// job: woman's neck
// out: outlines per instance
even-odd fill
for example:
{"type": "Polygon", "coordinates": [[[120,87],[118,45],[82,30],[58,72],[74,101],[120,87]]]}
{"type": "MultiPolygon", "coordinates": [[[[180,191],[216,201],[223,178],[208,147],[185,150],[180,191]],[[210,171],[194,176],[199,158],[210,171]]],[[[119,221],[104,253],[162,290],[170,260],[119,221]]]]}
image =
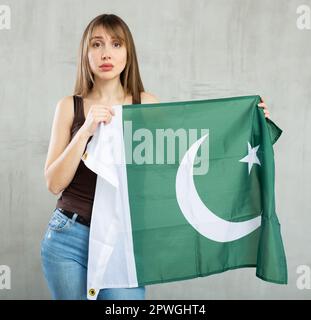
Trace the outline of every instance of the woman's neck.
{"type": "Polygon", "coordinates": [[[112,80],[111,81],[107,81],[97,80],[94,85],[87,97],[88,98],[92,100],[100,101],[101,103],[110,104],[114,104],[117,102],[123,102],[125,98],[125,93],[121,83],[119,79],[116,79],[116,81],[112,80]]]}

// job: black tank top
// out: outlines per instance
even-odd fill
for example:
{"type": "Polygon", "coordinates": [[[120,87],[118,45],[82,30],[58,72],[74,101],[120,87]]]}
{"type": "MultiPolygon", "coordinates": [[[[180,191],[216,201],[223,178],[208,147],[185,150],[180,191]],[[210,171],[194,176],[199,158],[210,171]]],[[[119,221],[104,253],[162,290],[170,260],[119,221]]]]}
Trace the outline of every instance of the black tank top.
{"type": "MultiPolygon", "coordinates": [[[[88,221],[92,220],[91,219],[92,210],[95,191],[97,176],[94,172],[87,168],[81,159],[80,162],[73,178],[69,185],[63,190],[61,195],[57,201],[56,207],[73,212],[77,213],[88,221]]],[[[83,99],[82,97],[74,95],[73,97],[74,103],[74,117],[71,129],[71,141],[76,133],[85,122],[83,99]]],[[[142,101],[133,101],[134,104],[140,104],[142,101]]],[[[91,136],[86,143],[90,142],[93,136],[91,136]]],[[[87,143],[86,146],[83,153],[86,151],[87,143]]]]}
{"type": "MultiPolygon", "coordinates": [[[[88,221],[90,221],[91,217],[93,202],[95,191],[97,175],[95,173],[85,166],[84,162],[81,159],[80,162],[73,178],[69,185],[64,189],[60,197],[57,201],[56,207],[77,213],[83,217],[88,221]]],[[[84,114],[83,101],[82,97],[77,96],[73,96],[74,102],[74,116],[73,123],[71,129],[71,140],[83,124],[85,120],[84,114]]],[[[87,143],[92,139],[93,136],[90,136],[87,143]]],[[[85,152],[87,145],[86,146],[83,153],[85,152]]]]}

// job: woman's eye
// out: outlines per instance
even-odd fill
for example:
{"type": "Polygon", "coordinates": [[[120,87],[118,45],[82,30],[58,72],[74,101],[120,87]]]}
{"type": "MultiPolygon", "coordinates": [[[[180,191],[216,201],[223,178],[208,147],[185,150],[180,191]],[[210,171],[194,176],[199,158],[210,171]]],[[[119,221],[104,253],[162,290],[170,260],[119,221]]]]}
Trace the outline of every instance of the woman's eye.
{"type": "MultiPolygon", "coordinates": [[[[99,42],[94,42],[92,45],[92,47],[97,48],[101,47],[102,44],[99,42]]],[[[113,45],[115,47],[121,47],[121,44],[118,42],[114,42],[113,45]]]]}

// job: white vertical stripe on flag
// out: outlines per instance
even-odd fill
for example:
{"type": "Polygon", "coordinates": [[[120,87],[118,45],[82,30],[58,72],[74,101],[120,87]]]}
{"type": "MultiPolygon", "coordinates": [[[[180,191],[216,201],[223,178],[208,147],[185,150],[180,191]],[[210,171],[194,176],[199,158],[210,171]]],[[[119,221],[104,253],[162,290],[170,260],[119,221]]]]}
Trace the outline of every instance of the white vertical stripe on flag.
{"type": "Polygon", "coordinates": [[[89,240],[88,270],[87,279],[87,297],[92,300],[96,299],[100,289],[107,288],[138,287],[133,245],[131,221],[128,193],[126,165],[122,120],[122,105],[114,106],[115,114],[110,124],[106,125],[102,123],[99,124],[93,137],[87,146],[86,151],[82,158],[86,166],[97,174],[96,186],[93,206],[89,240]]]}

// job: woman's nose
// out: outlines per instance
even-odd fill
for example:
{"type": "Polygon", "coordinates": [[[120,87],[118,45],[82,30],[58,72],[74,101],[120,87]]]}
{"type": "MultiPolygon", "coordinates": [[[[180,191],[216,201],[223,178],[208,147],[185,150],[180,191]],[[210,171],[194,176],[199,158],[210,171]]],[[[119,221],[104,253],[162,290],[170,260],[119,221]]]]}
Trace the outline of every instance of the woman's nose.
{"type": "Polygon", "coordinates": [[[108,48],[103,46],[101,51],[101,55],[102,59],[109,58],[111,57],[111,54],[109,49],[108,48]]]}
{"type": "Polygon", "coordinates": [[[102,53],[101,58],[103,59],[110,58],[110,56],[109,52],[108,52],[104,50],[102,53]]]}

